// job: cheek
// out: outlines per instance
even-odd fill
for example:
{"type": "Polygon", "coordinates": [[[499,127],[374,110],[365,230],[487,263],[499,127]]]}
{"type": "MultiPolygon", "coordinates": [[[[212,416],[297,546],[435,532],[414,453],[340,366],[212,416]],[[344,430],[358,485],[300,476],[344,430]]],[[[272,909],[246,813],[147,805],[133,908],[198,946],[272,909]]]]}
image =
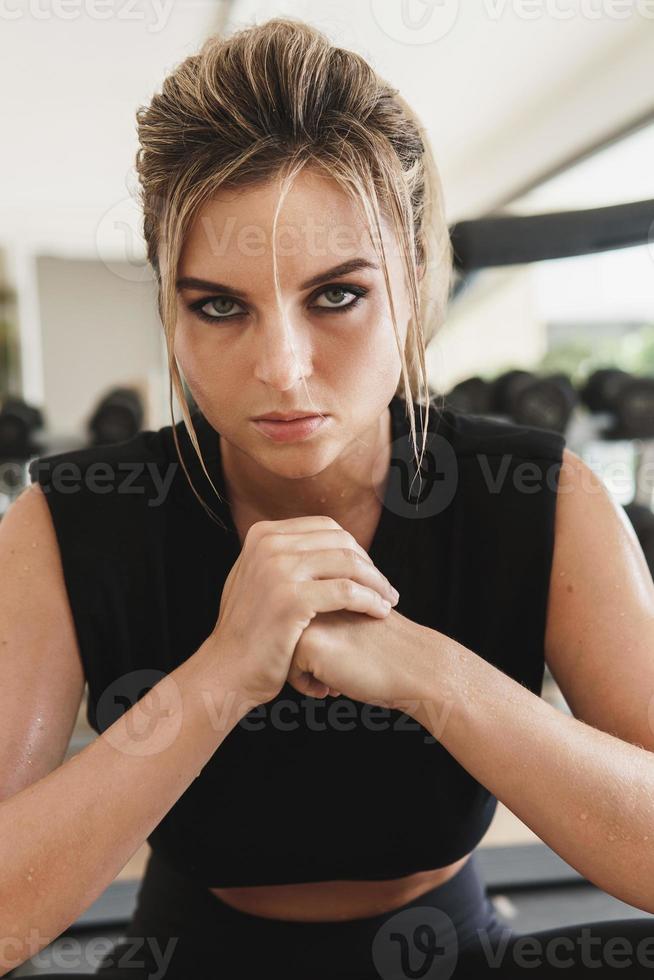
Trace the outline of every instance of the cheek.
{"type": "MultiPolygon", "coordinates": [[[[362,354],[371,366],[377,365],[379,373],[393,372],[402,364],[392,320],[389,309],[385,307],[375,311],[374,319],[367,326],[361,336],[362,354]]],[[[401,311],[396,311],[400,347],[404,349],[407,325],[400,316],[401,311]]]]}
{"type": "MultiPolygon", "coordinates": [[[[390,315],[387,319],[382,316],[360,323],[350,333],[340,332],[337,340],[321,352],[319,359],[314,361],[314,370],[324,378],[330,378],[338,387],[360,393],[364,390],[375,393],[390,391],[392,396],[401,374],[401,361],[390,315]]],[[[400,338],[402,338],[402,326],[400,322],[400,338]]]]}
{"type": "Polygon", "coordinates": [[[192,377],[200,379],[205,375],[216,373],[215,372],[218,361],[216,345],[211,339],[208,333],[204,333],[185,322],[179,319],[174,340],[174,349],[175,355],[186,376],[189,381],[192,377]]]}
{"type": "Polygon", "coordinates": [[[184,327],[178,320],[174,342],[174,352],[181,372],[198,405],[207,387],[207,378],[209,373],[199,345],[193,337],[193,332],[184,327]]]}
{"type": "Polygon", "coordinates": [[[185,324],[182,316],[178,313],[178,317],[175,329],[175,333],[173,341],[173,348],[174,354],[181,367],[184,367],[190,359],[189,342],[189,332],[185,324]]]}

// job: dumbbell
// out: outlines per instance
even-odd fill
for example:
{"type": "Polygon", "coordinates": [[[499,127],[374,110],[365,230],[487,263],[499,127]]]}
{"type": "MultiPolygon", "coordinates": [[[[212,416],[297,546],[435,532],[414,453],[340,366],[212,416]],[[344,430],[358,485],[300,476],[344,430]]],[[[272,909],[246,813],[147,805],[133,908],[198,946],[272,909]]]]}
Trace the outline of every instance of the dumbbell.
{"type": "Polygon", "coordinates": [[[498,414],[508,416],[517,424],[550,429],[561,433],[565,431],[578,400],[578,393],[570,380],[564,373],[554,373],[538,377],[527,371],[519,369],[512,369],[495,378],[491,402],[493,411],[498,414]]]}
{"type": "Polygon", "coordinates": [[[615,412],[616,408],[617,397],[622,387],[632,376],[625,371],[615,368],[601,368],[594,371],[587,379],[585,383],[580,389],[580,401],[594,413],[603,412],[615,412]]]}
{"type": "Polygon", "coordinates": [[[492,383],[486,381],[477,375],[457,383],[446,395],[446,407],[462,413],[481,415],[489,414],[492,410],[492,394],[493,388],[492,383]]]}
{"type": "Polygon", "coordinates": [[[645,505],[632,502],[623,507],[631,522],[643,551],[652,576],[654,577],[654,512],[645,505]]]}
{"type": "Polygon", "coordinates": [[[518,424],[528,425],[550,429],[562,433],[566,430],[571,416],[578,401],[578,394],[570,380],[564,373],[556,373],[536,378],[530,383],[521,385],[513,392],[513,405],[512,418],[518,424]]]}
{"type": "Polygon", "coordinates": [[[502,374],[489,383],[476,375],[457,384],[447,395],[447,405],[459,411],[477,414],[491,414],[509,417],[518,424],[550,429],[561,432],[565,430],[578,399],[577,391],[567,376],[561,373],[552,374],[540,377],[522,369],[513,369],[502,374]]]}
{"type": "Polygon", "coordinates": [[[0,410],[0,459],[26,459],[35,454],[39,453],[43,447],[33,440],[33,433],[43,427],[44,422],[43,415],[40,409],[27,403],[23,399],[15,397],[8,397],[4,401],[0,410]]]}
{"type": "Polygon", "coordinates": [[[140,395],[134,388],[116,387],[108,392],[102,399],[93,413],[88,423],[89,442],[91,446],[110,444],[126,441],[136,435],[141,428],[143,422],[144,410],[140,395]]]}
{"type": "Polygon", "coordinates": [[[513,399],[519,390],[534,380],[534,375],[530,372],[520,369],[511,369],[497,376],[492,383],[492,393],[491,400],[492,410],[498,414],[510,417],[513,413],[513,399]]]}
{"type": "Polygon", "coordinates": [[[590,375],[580,392],[581,401],[593,412],[609,412],[614,418],[613,425],[601,432],[604,437],[614,439],[646,439],[654,437],[654,377],[644,376],[635,376],[617,368],[603,368],[597,370],[590,375]]]}
{"type": "Polygon", "coordinates": [[[512,392],[520,383],[524,379],[532,380],[533,376],[529,372],[521,370],[511,370],[491,381],[487,381],[479,376],[474,376],[457,383],[446,395],[446,406],[460,412],[483,415],[488,414],[494,414],[510,416],[512,411],[512,392]]]}

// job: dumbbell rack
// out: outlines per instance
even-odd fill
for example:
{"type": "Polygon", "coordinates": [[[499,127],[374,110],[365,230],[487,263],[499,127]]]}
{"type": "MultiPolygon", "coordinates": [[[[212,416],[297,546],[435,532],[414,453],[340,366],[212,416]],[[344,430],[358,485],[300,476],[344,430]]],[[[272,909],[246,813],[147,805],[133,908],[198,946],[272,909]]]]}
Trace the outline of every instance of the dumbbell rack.
{"type": "MultiPolygon", "coordinates": [[[[492,214],[459,222],[450,228],[456,276],[453,301],[463,292],[481,270],[591,254],[624,248],[651,244],[654,224],[654,200],[644,200],[603,207],[532,215],[492,214]]],[[[641,395],[636,382],[631,391],[637,424],[629,426],[634,419],[632,412],[628,412],[625,433],[633,447],[634,479],[633,505],[654,511],[654,417],[645,402],[640,401],[641,395]]],[[[590,420],[576,409],[565,432],[568,447],[582,456],[585,443],[578,429],[590,420]]],[[[475,377],[465,395],[475,398],[484,397],[484,382],[475,377]]],[[[609,430],[603,433],[595,432],[592,437],[609,441],[616,438],[609,430]]],[[[650,548],[654,553],[654,528],[649,528],[650,548]]],[[[589,427],[595,426],[599,418],[592,418],[589,427]]],[[[650,567],[654,573],[654,558],[650,558],[650,567]]],[[[609,424],[614,420],[609,416],[606,420],[609,424]]]]}

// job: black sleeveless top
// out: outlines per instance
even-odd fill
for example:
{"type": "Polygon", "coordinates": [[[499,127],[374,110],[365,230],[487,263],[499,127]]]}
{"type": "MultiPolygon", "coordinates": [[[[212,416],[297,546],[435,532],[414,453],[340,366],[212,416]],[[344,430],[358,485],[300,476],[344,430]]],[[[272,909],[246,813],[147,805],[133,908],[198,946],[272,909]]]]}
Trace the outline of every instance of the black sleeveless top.
{"type": "MultiPolygon", "coordinates": [[[[173,867],[210,888],[345,879],[382,880],[449,865],[476,847],[495,813],[497,799],[408,714],[346,698],[308,699],[286,683],[276,699],[244,715],[147,839],[153,850],[173,867]]],[[[60,549],[64,575],[88,688],[87,720],[97,733],[104,731],[155,684],[195,652],[211,632],[217,619],[222,587],[241,547],[228,505],[216,500],[181,420],[176,426],[182,454],[195,488],[227,527],[217,526],[194,496],[177,455],[171,426],[141,432],[126,442],[45,456],[31,462],[29,476],[45,490],[60,549]]],[[[565,439],[557,433],[430,406],[427,445],[418,482],[405,401],[396,395],[391,402],[393,437],[391,469],[383,507],[369,555],[400,593],[398,613],[450,636],[540,696],[544,669],[544,639],[558,479],[565,439]]],[[[224,498],[219,435],[197,410],[192,417],[209,474],[224,498]]],[[[422,407],[415,405],[418,448],[422,443],[422,407]]]]}

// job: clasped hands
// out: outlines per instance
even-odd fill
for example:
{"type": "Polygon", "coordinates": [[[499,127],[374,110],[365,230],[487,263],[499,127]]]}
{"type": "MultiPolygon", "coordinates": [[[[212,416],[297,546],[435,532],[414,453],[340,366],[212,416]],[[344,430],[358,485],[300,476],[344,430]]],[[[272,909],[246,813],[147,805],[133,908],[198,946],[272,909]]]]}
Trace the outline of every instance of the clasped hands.
{"type": "MultiPolygon", "coordinates": [[[[423,696],[426,668],[423,664],[426,629],[391,609],[384,618],[375,618],[363,613],[341,610],[317,614],[305,629],[295,648],[287,679],[289,684],[303,694],[318,698],[340,694],[362,702],[402,710],[407,703],[415,702],[423,696]]],[[[430,630],[435,640],[440,634],[430,630]]]]}

